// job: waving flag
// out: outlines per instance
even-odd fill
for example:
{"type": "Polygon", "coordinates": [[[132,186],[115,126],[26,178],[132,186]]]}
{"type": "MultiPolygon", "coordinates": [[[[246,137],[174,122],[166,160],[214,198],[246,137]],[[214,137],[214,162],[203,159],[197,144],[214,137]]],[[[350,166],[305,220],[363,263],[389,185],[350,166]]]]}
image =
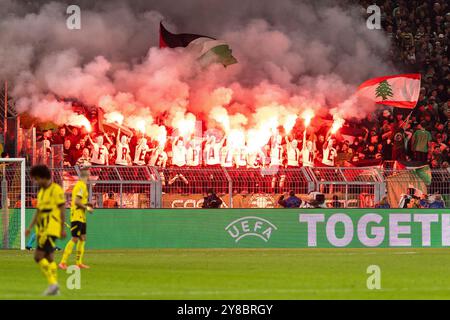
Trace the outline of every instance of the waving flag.
{"type": "Polygon", "coordinates": [[[415,161],[396,161],[394,164],[394,168],[397,169],[404,170],[408,170],[412,173],[416,174],[426,185],[430,185],[432,181],[432,176],[431,169],[429,165],[423,162],[415,161]]]}
{"type": "Polygon", "coordinates": [[[205,66],[214,63],[220,63],[226,67],[227,66],[238,62],[233,56],[232,51],[228,44],[223,41],[215,39],[211,37],[202,35],[185,33],[179,34],[174,34],[170,32],[160,22],[160,48],[168,47],[170,48],[183,47],[196,56],[200,64],[205,66]]]}
{"type": "Polygon", "coordinates": [[[359,98],[366,99],[378,104],[388,105],[395,107],[413,109],[416,105],[419,97],[421,78],[420,74],[400,74],[402,75],[387,76],[370,79],[361,84],[358,88],[357,94],[359,98]]]}

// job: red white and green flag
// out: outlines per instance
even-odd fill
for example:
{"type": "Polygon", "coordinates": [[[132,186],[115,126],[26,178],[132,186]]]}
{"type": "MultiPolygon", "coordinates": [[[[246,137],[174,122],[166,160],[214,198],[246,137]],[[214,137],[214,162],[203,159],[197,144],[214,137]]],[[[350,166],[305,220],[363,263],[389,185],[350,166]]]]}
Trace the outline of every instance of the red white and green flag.
{"type": "Polygon", "coordinates": [[[413,109],[416,105],[418,101],[420,91],[421,75],[419,74],[402,74],[398,75],[388,76],[374,78],[366,81],[359,86],[357,92],[358,97],[363,100],[368,100],[377,104],[381,104],[401,108],[413,109]]]}
{"type": "Polygon", "coordinates": [[[412,161],[395,161],[394,165],[394,169],[401,170],[408,170],[419,177],[426,185],[430,185],[432,181],[432,176],[431,169],[429,165],[422,162],[412,161]]]}
{"type": "Polygon", "coordinates": [[[163,48],[167,47],[172,48],[183,47],[197,58],[197,60],[201,65],[206,66],[212,63],[221,63],[224,67],[237,63],[237,61],[232,54],[232,50],[226,42],[204,35],[183,33],[177,34],[172,33],[166,29],[162,23],[160,23],[160,40],[159,47],[163,48]]]}

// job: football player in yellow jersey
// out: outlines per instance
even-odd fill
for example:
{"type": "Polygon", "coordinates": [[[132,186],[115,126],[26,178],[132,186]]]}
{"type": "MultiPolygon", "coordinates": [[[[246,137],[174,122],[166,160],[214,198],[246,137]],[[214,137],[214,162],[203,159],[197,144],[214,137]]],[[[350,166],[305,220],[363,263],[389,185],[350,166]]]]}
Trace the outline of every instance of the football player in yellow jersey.
{"type": "Polygon", "coordinates": [[[31,168],[30,174],[33,180],[39,185],[40,189],[37,196],[37,210],[33,217],[29,227],[26,231],[27,237],[32,229],[35,225],[37,238],[37,246],[34,257],[35,261],[39,264],[41,270],[48,282],[48,287],[43,295],[55,295],[59,294],[59,288],[57,280],[57,266],[54,258],[55,242],[57,238],[65,238],[66,234],[64,229],[65,217],[65,198],[63,190],[60,185],[52,182],[51,173],[47,166],[43,165],[38,165],[31,168]]]}
{"type": "Polygon", "coordinates": [[[80,268],[86,269],[90,267],[84,264],[83,263],[83,258],[86,239],[86,212],[92,213],[93,211],[92,205],[88,202],[89,194],[87,184],[89,177],[89,168],[83,166],[80,171],[80,179],[75,185],[72,192],[71,213],[71,230],[72,238],[66,245],[59,267],[64,270],[67,269],[67,261],[71,254],[75,245],[76,245],[76,265],[80,268]]]}

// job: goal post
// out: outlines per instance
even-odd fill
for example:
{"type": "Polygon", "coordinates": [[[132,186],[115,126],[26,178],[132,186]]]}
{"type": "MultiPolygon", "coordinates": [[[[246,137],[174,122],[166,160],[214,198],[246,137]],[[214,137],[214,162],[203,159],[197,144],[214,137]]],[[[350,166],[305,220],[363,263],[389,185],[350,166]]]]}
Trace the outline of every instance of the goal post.
{"type": "Polygon", "coordinates": [[[26,162],[24,158],[0,158],[0,172],[1,194],[0,200],[1,204],[0,221],[0,249],[25,249],[25,227],[26,219],[25,215],[26,201],[26,162]]]}

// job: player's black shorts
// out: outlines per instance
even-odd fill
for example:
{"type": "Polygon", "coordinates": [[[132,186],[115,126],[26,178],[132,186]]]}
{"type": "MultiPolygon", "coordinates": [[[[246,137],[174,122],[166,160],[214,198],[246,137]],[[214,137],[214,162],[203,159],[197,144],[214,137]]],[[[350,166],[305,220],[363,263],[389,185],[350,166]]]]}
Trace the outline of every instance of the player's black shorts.
{"type": "Polygon", "coordinates": [[[56,241],[57,237],[53,236],[37,236],[37,245],[36,249],[39,250],[43,251],[48,254],[52,253],[55,251],[56,245],[56,241]],[[46,238],[41,238],[44,237],[46,238]]]}
{"type": "Polygon", "coordinates": [[[72,237],[79,237],[82,235],[86,235],[86,231],[87,227],[86,223],[85,223],[78,221],[73,221],[75,222],[71,222],[71,233],[72,237]]]}

